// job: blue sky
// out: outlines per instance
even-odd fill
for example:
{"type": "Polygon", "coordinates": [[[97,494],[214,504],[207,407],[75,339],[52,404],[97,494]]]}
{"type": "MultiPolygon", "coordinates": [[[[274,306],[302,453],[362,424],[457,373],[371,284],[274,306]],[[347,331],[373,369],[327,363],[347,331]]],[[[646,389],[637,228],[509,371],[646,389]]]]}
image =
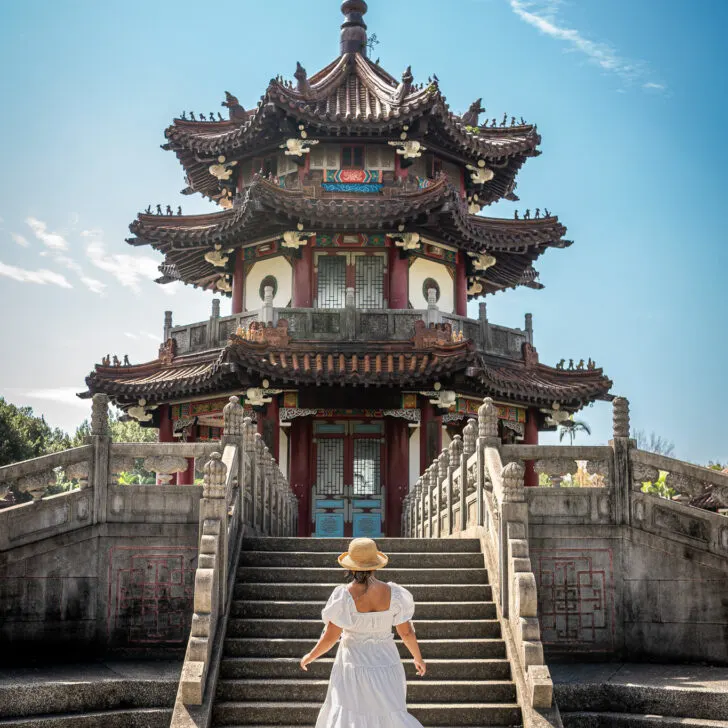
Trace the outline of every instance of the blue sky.
{"type": "MultiPolygon", "coordinates": [[[[410,63],[418,82],[435,72],[453,110],[460,112],[481,95],[489,117],[517,115],[539,124],[543,155],[527,162],[519,177],[520,203],[499,203],[486,213],[511,217],[515,208],[549,207],[568,226],[574,247],[549,252],[536,264],[546,289],[510,291],[487,299],[492,322],[521,327],[525,311],[534,313],[535,343],[543,362],[592,357],[615,382],[613,391],[631,399],[633,425],[674,441],[677,456],[694,461],[728,460],[725,381],[728,249],[725,230],[727,156],[725,139],[727,52],[722,41],[728,10],[724,0],[541,0],[371,1],[366,21],[381,43],[371,53],[396,77],[410,63]]],[[[0,138],[4,140],[0,184],[0,357],[0,393],[14,402],[32,405],[53,423],[70,430],[87,415],[88,405],[73,398],[93,364],[106,353],[129,354],[133,363],[155,358],[166,308],[180,324],[208,317],[211,295],[181,287],[163,288],[151,282],[160,259],[154,252],[125,245],[130,220],[149,203],[181,205],[186,213],[210,211],[210,203],[178,195],[185,183],[174,154],[160,150],[165,126],[183,110],[218,111],[226,89],[236,94],[247,108],[255,104],[273,75],[291,76],[299,59],[311,74],[338,55],[339,2],[330,0],[312,3],[218,0],[213,10],[195,1],[4,0],[0,5],[0,138]]],[[[611,407],[600,402],[582,414],[593,427],[592,442],[605,442],[610,435],[611,407]]]]}

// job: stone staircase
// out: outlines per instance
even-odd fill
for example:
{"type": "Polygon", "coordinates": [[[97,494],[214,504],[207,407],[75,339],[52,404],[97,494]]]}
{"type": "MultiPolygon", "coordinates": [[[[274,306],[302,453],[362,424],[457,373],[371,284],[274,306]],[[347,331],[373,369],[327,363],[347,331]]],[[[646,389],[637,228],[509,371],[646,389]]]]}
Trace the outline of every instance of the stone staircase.
{"type": "MultiPolygon", "coordinates": [[[[267,538],[244,540],[213,708],[212,726],[313,726],[324,698],[336,648],[303,672],[298,665],[301,656],[311,649],[322,630],[320,611],[334,587],[343,582],[343,572],[334,559],[347,548],[348,540],[330,539],[267,538]]],[[[411,659],[405,662],[409,710],[426,726],[521,726],[521,710],[516,701],[516,692],[478,541],[453,539],[378,539],[378,546],[390,555],[390,564],[380,577],[411,589],[417,604],[414,622],[428,670],[424,679],[416,677],[411,659]]],[[[401,656],[409,659],[405,646],[398,641],[401,656]]]]}

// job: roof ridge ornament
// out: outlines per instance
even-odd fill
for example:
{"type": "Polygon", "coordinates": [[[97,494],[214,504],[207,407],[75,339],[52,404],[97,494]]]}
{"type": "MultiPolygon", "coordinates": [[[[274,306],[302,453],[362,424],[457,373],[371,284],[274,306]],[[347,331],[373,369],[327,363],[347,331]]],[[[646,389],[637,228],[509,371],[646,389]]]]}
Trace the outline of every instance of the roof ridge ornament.
{"type": "Polygon", "coordinates": [[[363,19],[368,7],[365,0],[344,0],[341,5],[341,11],[345,17],[345,21],[341,24],[340,43],[340,54],[358,53],[366,57],[368,48],[367,27],[363,19]]]}
{"type": "MultiPolygon", "coordinates": [[[[229,118],[232,120],[243,120],[247,118],[245,110],[236,97],[229,92],[225,90],[225,101],[221,102],[221,106],[227,107],[229,112],[229,118]]],[[[190,112],[193,119],[194,119],[194,115],[190,112]]]]}
{"type": "Polygon", "coordinates": [[[395,105],[401,105],[406,97],[412,89],[413,77],[411,66],[408,66],[402,75],[400,83],[395,90],[392,97],[392,103],[395,105]]]}
{"type": "Polygon", "coordinates": [[[306,69],[297,61],[294,77],[297,81],[297,91],[304,96],[307,96],[311,91],[311,87],[307,77],[306,69]]]}

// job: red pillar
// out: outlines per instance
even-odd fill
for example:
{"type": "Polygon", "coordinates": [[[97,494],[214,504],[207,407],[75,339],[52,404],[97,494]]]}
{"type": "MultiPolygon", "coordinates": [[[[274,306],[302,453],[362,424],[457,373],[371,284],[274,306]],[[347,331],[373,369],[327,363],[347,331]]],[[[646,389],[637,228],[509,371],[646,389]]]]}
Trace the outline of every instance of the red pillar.
{"type": "MultiPolygon", "coordinates": [[[[524,444],[529,445],[538,445],[538,409],[534,407],[530,407],[527,412],[524,436],[524,444]]],[[[533,460],[528,460],[524,462],[525,468],[525,477],[524,482],[526,487],[533,487],[539,484],[538,474],[536,473],[533,460]]]]}
{"type": "MultiPolygon", "coordinates": [[[[193,485],[195,476],[195,458],[187,458],[188,465],[186,470],[177,474],[177,485],[193,485]]],[[[197,434],[197,426],[193,425],[190,429],[190,433],[187,439],[187,442],[195,442],[197,434]]]]}
{"type": "Polygon", "coordinates": [[[311,418],[305,417],[292,420],[290,431],[290,480],[291,486],[298,500],[298,536],[311,536],[311,491],[312,445],[313,447],[312,436],[313,431],[311,418]]]}
{"type": "Polygon", "coordinates": [[[432,404],[424,397],[420,395],[421,421],[420,444],[420,476],[431,465],[435,457],[439,455],[442,449],[442,416],[437,414],[432,404]]]}
{"type": "Polygon", "coordinates": [[[387,537],[396,537],[401,535],[402,500],[408,492],[409,476],[409,429],[407,420],[394,418],[387,418],[386,422],[387,444],[387,467],[385,533],[387,537]]]}
{"type": "Polygon", "coordinates": [[[408,306],[408,260],[395,245],[391,245],[389,257],[389,309],[406,309],[408,306]]]}
{"type": "Polygon", "coordinates": [[[242,247],[234,253],[235,257],[235,261],[232,285],[232,314],[238,314],[243,312],[244,288],[244,261],[242,247]]]}
{"type": "Polygon", "coordinates": [[[311,308],[313,304],[313,252],[312,243],[310,240],[307,245],[301,249],[301,257],[295,260],[293,282],[293,308],[311,308]]]}
{"type": "Polygon", "coordinates": [[[408,177],[408,168],[402,168],[401,161],[402,157],[398,154],[395,154],[395,177],[401,179],[408,177]]]}
{"type": "Polygon", "coordinates": [[[462,316],[467,316],[467,291],[466,268],[466,254],[462,251],[458,251],[457,256],[455,284],[455,314],[462,316]]]}
{"type": "Polygon", "coordinates": [[[280,435],[279,412],[279,396],[273,396],[272,401],[266,405],[266,410],[263,416],[259,416],[258,422],[261,435],[271,454],[277,462],[280,462],[280,435]]]}
{"type": "MultiPolygon", "coordinates": [[[[164,404],[159,407],[159,443],[174,442],[175,440],[173,433],[173,421],[171,415],[171,408],[169,404],[164,404]]],[[[172,474],[172,476],[169,484],[173,485],[177,483],[177,474],[172,474]]],[[[161,481],[157,480],[158,485],[161,481]]]]}

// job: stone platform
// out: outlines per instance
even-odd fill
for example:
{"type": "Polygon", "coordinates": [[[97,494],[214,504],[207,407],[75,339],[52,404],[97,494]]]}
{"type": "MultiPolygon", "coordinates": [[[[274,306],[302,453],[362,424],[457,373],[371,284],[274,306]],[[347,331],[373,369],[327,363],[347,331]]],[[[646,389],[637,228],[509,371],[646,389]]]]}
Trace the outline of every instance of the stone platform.
{"type": "Polygon", "coordinates": [[[608,726],[636,728],[647,726],[689,725],[695,728],[728,728],[728,668],[692,665],[638,664],[634,663],[549,664],[554,684],[554,693],[566,728],[600,728],[608,726]]]}
{"type": "Polygon", "coordinates": [[[16,667],[0,667],[0,727],[23,726],[27,728],[64,728],[68,726],[95,726],[102,725],[106,728],[124,728],[128,726],[168,726],[178,684],[182,661],[178,660],[100,660],[88,662],[16,667]]]}

